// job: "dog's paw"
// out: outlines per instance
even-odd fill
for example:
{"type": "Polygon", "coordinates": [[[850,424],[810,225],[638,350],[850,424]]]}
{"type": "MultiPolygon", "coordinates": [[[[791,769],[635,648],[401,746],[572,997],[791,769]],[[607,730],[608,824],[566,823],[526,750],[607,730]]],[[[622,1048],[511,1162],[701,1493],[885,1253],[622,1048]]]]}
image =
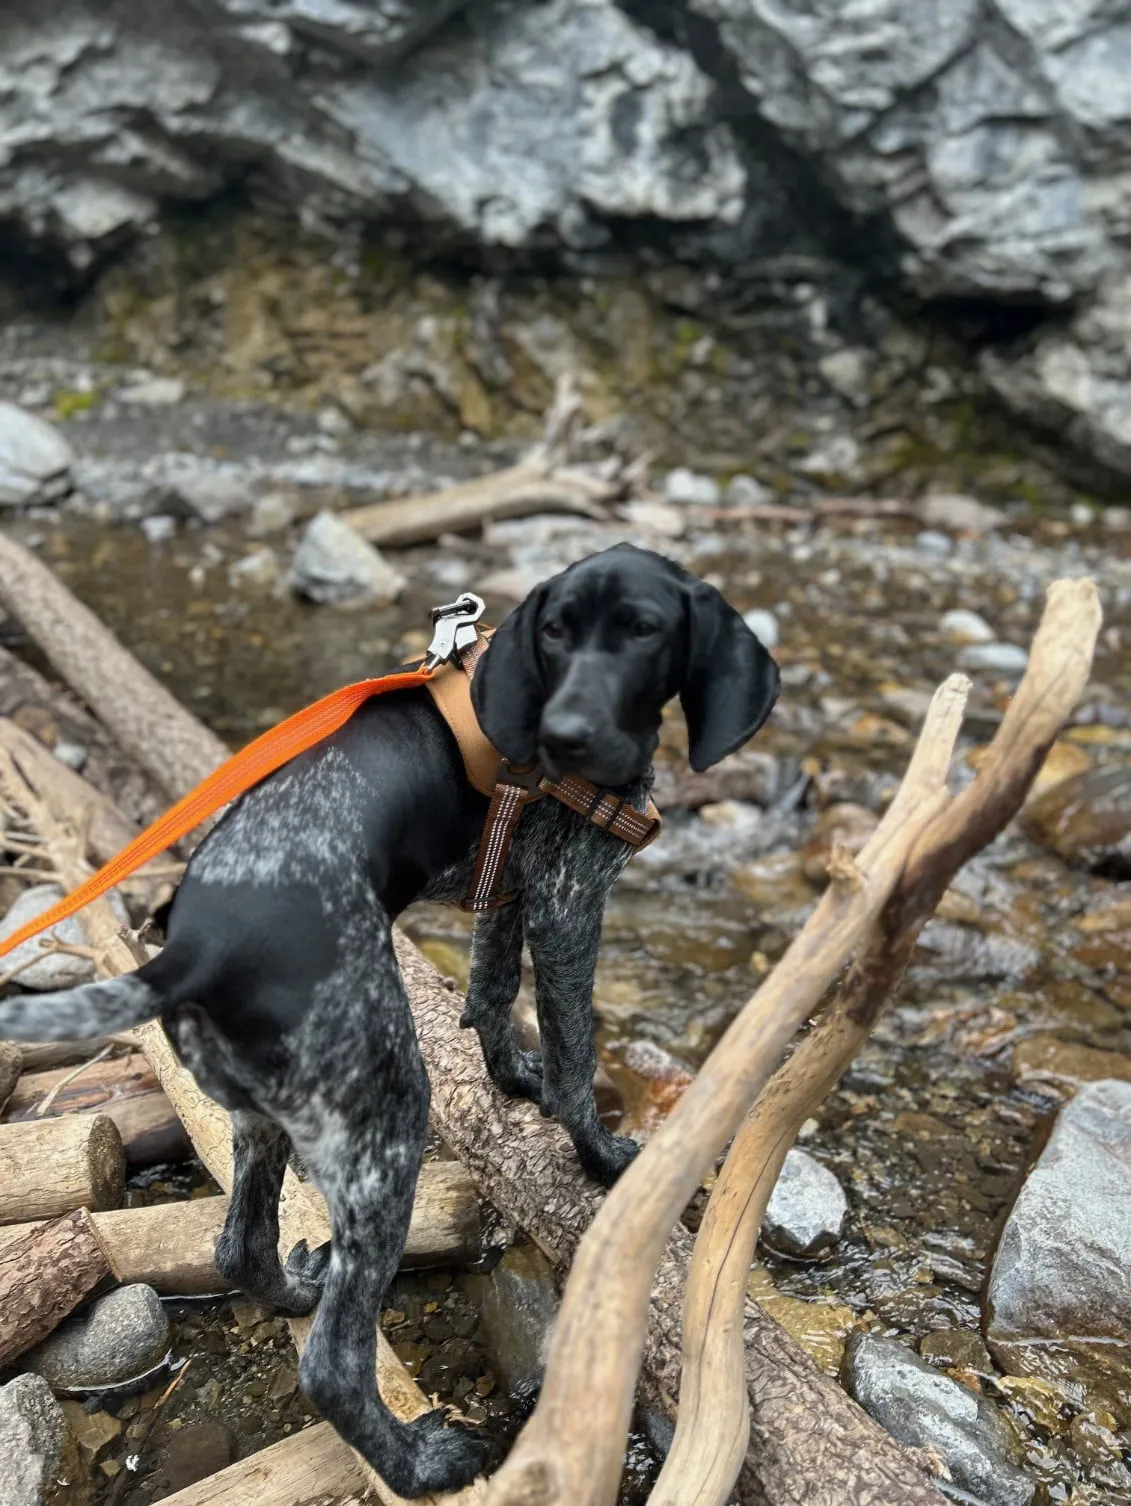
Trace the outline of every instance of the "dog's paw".
{"type": "Polygon", "coordinates": [[[329,1241],[311,1250],[305,1240],[301,1240],[291,1249],[284,1266],[286,1293],[278,1305],[288,1316],[304,1316],[310,1313],[317,1304],[324,1286],[330,1262],[331,1245],[329,1241]]]}
{"type": "Polygon", "coordinates": [[[504,1062],[491,1064],[489,1075],[497,1087],[508,1097],[528,1099],[536,1104],[541,1104],[543,1088],[543,1066],[541,1052],[521,1050],[516,1048],[504,1062]]]}
{"type": "Polygon", "coordinates": [[[582,1169],[591,1177],[605,1187],[611,1187],[639,1153],[641,1146],[634,1140],[605,1131],[601,1136],[577,1148],[582,1169]]]}
{"type": "Polygon", "coordinates": [[[485,1469],[492,1452],[492,1447],[489,1441],[464,1426],[445,1426],[445,1413],[441,1410],[433,1410],[414,1420],[406,1429],[412,1437],[414,1455],[410,1488],[400,1492],[409,1497],[458,1490],[469,1484],[485,1469]]]}

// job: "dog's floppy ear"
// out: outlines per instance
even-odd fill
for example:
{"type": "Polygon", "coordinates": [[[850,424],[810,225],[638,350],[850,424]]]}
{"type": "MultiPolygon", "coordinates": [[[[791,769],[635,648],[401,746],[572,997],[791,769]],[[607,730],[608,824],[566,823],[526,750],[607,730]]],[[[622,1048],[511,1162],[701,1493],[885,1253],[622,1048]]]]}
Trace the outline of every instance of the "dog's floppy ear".
{"type": "Polygon", "coordinates": [[[483,733],[502,756],[512,763],[528,763],[535,758],[545,691],[536,649],[536,627],[546,588],[539,587],[508,615],[497,630],[476,669],[471,686],[472,704],[483,733]]]}
{"type": "Polygon", "coordinates": [[[776,663],[740,615],[714,587],[698,581],[688,590],[689,644],[686,673],[679,694],[688,729],[690,767],[700,773],[743,745],[766,720],[778,696],[780,677],[776,663]]]}

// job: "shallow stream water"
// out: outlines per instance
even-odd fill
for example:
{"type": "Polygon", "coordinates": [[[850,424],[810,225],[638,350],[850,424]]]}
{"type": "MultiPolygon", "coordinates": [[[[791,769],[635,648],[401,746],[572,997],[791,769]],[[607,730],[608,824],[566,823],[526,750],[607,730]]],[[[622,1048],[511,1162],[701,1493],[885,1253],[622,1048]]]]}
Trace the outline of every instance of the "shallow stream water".
{"type": "MultiPolygon", "coordinates": [[[[697,524],[691,508],[681,537],[664,541],[625,526],[551,517],[495,525],[484,537],[398,552],[409,586],[395,608],[343,610],[301,604],[268,579],[253,585],[230,569],[253,548],[271,547],[284,571],[297,529],[255,544],[241,522],[181,524],[168,542],[150,545],[134,521],[74,514],[26,519],[15,528],[179,698],[234,746],[336,685],[381,671],[423,644],[429,605],[481,586],[495,621],[510,605],[516,577],[536,578],[625,535],[664,549],[718,583],[737,606],[772,609],[780,626],[783,693],[738,800],[724,787],[700,809],[669,810],[664,838],[631,865],[610,906],[595,995],[603,1062],[633,1124],[644,1125],[672,1101],[670,1067],[694,1070],[811,910],[820,892],[804,853],[823,808],[843,802],[880,812],[905,766],[930,691],[957,663],[939,620],[955,606],[980,612],[1000,639],[1027,646],[1052,578],[1091,572],[1102,590],[1106,616],[1091,691],[1057,754],[1065,769],[1131,761],[1131,536],[1020,507],[1005,528],[978,539],[920,535],[903,521],[781,525],[697,524]],[[668,1078],[636,1069],[641,1041],[669,1052],[668,1078]]],[[[980,1332],[983,1287],[1000,1224],[1072,1078],[1066,1048],[1080,1045],[1115,1053],[1131,1079],[1131,988],[1090,917],[1131,891],[1129,884],[1071,867],[1012,828],[960,877],[918,951],[908,980],[854,1067],[803,1132],[803,1146],[837,1174],[852,1209],[843,1237],[825,1258],[801,1264],[766,1250],[751,1289],[830,1372],[837,1371],[846,1337],[859,1328],[920,1341],[930,1334],[980,1332]],[[1018,1046],[1046,1042],[1041,1070],[1018,1067],[1018,1046]]],[[[236,1397],[238,1452],[281,1435],[311,1414],[288,1386],[288,1343],[270,1317],[229,1306],[185,1309],[176,1332],[183,1351],[204,1349],[183,1392],[186,1421],[236,1397]]],[[[1109,1420],[1131,1465],[1131,1393],[1064,1388],[1053,1397],[1002,1376],[987,1363],[964,1378],[1002,1406],[1046,1501],[1127,1504],[1123,1473],[1081,1448],[1079,1420],[1098,1413],[1109,1420]]],[[[450,1273],[404,1278],[390,1299],[389,1335],[425,1385],[505,1433],[527,1401],[499,1383],[471,1301],[450,1273]]],[[[465,981],[470,924],[459,912],[421,905],[404,924],[438,966],[465,981]]],[[[1000,719],[1011,684],[977,675],[953,781],[963,783],[1000,719]]],[[[658,765],[675,782],[681,771],[681,725],[667,720],[658,765]]],[[[158,1465],[127,1501],[152,1500],[163,1479],[158,1465]]]]}

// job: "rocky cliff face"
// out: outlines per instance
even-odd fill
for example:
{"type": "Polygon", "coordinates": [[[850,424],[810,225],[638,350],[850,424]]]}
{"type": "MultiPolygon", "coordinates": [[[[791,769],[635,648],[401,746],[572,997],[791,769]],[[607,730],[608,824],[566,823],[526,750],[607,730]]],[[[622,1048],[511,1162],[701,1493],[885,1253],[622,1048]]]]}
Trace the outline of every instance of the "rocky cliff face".
{"type": "Polygon", "coordinates": [[[1131,206],[1131,24],[1114,0],[938,0],[931,6],[880,0],[864,8],[827,0],[424,0],[99,0],[9,0],[0,17],[0,213],[33,246],[53,247],[77,273],[156,223],[167,205],[206,202],[234,188],[294,211],[311,228],[399,224],[428,249],[456,247],[478,259],[548,253],[575,266],[594,265],[611,248],[643,244],[726,277],[791,253],[817,257],[834,302],[866,281],[926,303],[973,299],[986,312],[1022,305],[1026,337],[980,352],[985,377],[1015,411],[1063,434],[1115,472],[1131,472],[1131,358],[1128,354],[1131,206]]]}

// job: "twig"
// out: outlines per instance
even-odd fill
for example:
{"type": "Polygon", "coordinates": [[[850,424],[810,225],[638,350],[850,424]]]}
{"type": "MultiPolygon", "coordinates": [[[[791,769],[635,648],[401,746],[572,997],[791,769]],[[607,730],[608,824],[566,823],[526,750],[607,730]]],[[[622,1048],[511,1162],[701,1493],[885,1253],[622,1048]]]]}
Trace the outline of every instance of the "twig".
{"type": "Polygon", "coordinates": [[[47,1114],[60,1092],[95,1064],[107,1058],[115,1048],[113,1044],[107,1044],[95,1055],[78,1065],[48,1092],[35,1110],[35,1117],[42,1118],[47,1114]]]}
{"type": "MultiPolygon", "coordinates": [[[[140,1456],[165,1405],[182,1383],[193,1363],[191,1356],[158,1398],[148,1416],[139,1426],[138,1432],[133,1441],[133,1453],[140,1465],[140,1456]]],[[[131,1470],[128,1461],[113,1482],[104,1500],[104,1506],[117,1506],[125,1493],[128,1484],[136,1483],[137,1470],[131,1470]]]]}

